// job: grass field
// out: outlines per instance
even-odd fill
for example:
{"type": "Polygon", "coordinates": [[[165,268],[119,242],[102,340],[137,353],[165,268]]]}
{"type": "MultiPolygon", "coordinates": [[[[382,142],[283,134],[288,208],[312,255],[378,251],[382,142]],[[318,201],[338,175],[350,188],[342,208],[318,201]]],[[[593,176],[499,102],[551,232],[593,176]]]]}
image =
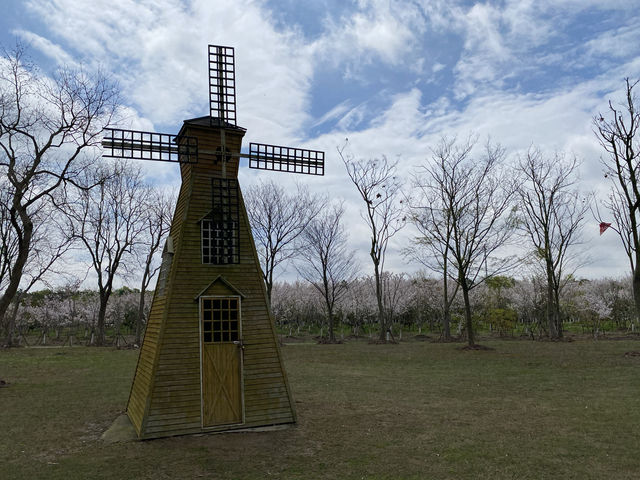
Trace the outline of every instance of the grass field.
{"type": "Polygon", "coordinates": [[[627,351],[640,350],[640,342],[634,340],[560,343],[486,340],[492,351],[460,351],[459,345],[412,342],[395,345],[372,345],[356,342],[340,345],[292,344],[282,348],[300,419],[296,427],[281,431],[177,437],[152,441],[106,444],[99,437],[125,407],[138,351],[79,347],[14,349],[0,352],[0,378],[10,384],[0,389],[0,479],[121,479],[262,478],[393,479],[636,479],[640,477],[640,356],[624,356],[627,351]]]}

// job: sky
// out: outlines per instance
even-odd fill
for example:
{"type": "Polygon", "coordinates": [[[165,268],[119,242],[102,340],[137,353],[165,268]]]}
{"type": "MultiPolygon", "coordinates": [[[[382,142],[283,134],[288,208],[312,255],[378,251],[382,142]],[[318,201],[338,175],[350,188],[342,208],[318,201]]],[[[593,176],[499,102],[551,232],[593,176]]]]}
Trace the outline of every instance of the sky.
{"type": "MultiPolygon", "coordinates": [[[[471,134],[500,143],[513,160],[534,144],[550,156],[560,151],[581,159],[580,190],[601,197],[608,189],[601,162],[604,153],[593,132],[593,116],[606,110],[609,99],[618,104],[624,93],[624,78],[640,79],[640,0],[511,0],[478,2],[455,0],[224,0],[0,0],[0,44],[9,49],[19,41],[27,45],[32,58],[48,73],[62,64],[106,71],[120,84],[126,111],[121,127],[176,134],[185,119],[208,115],[207,44],[235,47],[238,125],[248,130],[244,140],[325,150],[326,174],[319,177],[241,169],[240,180],[242,188],[271,179],[290,188],[296,180],[317,192],[345,202],[347,230],[364,274],[371,272],[367,227],[360,215],[363,206],[336,151],[348,139],[348,152],[356,158],[387,158],[398,161],[399,176],[405,180],[416,167],[429,161],[431,149],[443,135],[465,137],[471,134]]],[[[588,278],[627,276],[630,267],[618,239],[612,230],[599,237],[598,222],[588,215],[579,249],[589,260],[576,274],[588,278]]],[[[412,272],[419,268],[405,261],[400,251],[416,233],[407,228],[390,245],[386,267],[390,270],[412,272]]],[[[150,182],[177,187],[180,175],[176,165],[144,166],[150,182]]]]}

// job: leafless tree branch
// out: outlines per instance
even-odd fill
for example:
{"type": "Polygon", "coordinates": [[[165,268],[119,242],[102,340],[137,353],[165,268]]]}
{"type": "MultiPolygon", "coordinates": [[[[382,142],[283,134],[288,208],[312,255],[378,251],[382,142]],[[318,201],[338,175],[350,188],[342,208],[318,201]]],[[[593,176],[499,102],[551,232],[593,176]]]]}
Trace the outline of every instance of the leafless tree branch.
{"type": "Polygon", "coordinates": [[[388,328],[385,318],[384,297],[384,287],[382,279],[386,254],[390,239],[405,226],[406,220],[403,210],[403,201],[400,197],[402,184],[396,173],[397,162],[390,163],[384,155],[381,159],[363,159],[357,160],[351,155],[346,153],[346,144],[337,150],[344,164],[350,179],[355,186],[365,205],[365,209],[362,215],[371,233],[371,242],[370,255],[374,268],[375,287],[378,306],[378,319],[380,326],[380,342],[386,341],[386,335],[388,328]]]}

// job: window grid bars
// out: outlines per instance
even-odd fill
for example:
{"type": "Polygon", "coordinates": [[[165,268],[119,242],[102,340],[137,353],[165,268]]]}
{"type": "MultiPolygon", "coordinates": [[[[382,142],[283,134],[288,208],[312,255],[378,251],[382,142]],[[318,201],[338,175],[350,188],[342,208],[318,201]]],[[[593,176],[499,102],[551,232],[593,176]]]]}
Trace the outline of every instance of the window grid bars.
{"type": "Polygon", "coordinates": [[[230,179],[212,178],[212,210],[210,215],[202,221],[202,263],[219,265],[226,264],[239,264],[239,198],[238,183],[236,179],[230,179]]]}
{"type": "Polygon", "coordinates": [[[206,299],[202,299],[203,331],[203,343],[215,343],[234,342],[239,340],[240,327],[239,322],[239,300],[236,298],[206,299]]]}

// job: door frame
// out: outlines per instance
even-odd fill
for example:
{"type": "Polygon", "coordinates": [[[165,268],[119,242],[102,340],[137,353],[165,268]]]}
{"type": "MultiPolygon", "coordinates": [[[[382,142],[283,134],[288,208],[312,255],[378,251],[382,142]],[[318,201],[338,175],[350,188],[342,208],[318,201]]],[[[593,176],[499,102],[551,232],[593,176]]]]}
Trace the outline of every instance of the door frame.
{"type": "Polygon", "coordinates": [[[203,358],[203,330],[202,326],[203,320],[202,307],[204,299],[224,299],[233,298],[238,300],[239,341],[242,342],[243,336],[242,305],[242,296],[235,294],[229,295],[203,295],[198,298],[198,319],[199,341],[199,365],[200,387],[200,417],[201,429],[211,430],[220,429],[224,429],[230,426],[242,425],[245,424],[244,372],[244,348],[242,343],[237,347],[239,351],[239,368],[241,420],[240,422],[234,423],[206,426],[204,424],[203,378],[203,370],[202,366],[203,358]]]}

